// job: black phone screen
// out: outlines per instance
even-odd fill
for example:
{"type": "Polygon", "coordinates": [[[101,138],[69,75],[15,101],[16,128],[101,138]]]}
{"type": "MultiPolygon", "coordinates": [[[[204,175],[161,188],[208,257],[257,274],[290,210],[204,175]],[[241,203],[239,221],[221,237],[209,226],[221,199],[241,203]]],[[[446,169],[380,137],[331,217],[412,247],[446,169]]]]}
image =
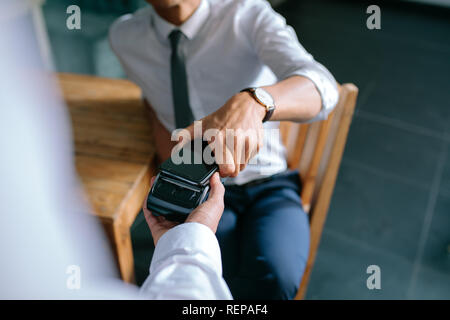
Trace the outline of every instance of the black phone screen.
{"type": "Polygon", "coordinates": [[[201,155],[199,154],[200,150],[194,150],[194,143],[192,141],[189,149],[186,148],[180,151],[180,157],[183,158],[183,151],[188,150],[189,152],[190,160],[186,163],[175,164],[170,157],[168,160],[167,160],[161,165],[161,169],[167,171],[172,174],[178,176],[182,177],[196,183],[202,183],[206,179],[210,177],[218,168],[216,164],[208,164],[203,161],[203,152],[208,146],[207,141],[202,141],[201,155]],[[202,163],[196,163],[199,159],[202,163]]]}

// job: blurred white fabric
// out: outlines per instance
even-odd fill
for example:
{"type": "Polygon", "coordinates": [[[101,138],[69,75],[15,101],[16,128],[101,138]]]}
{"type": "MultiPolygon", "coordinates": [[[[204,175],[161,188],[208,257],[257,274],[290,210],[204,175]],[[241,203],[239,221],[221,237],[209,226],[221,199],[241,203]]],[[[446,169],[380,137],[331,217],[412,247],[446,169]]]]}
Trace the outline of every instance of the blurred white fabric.
{"type": "Polygon", "coordinates": [[[222,263],[219,245],[216,237],[209,227],[198,223],[184,223],[173,228],[164,234],[159,240],[153,256],[150,268],[150,275],[143,284],[141,291],[141,296],[153,299],[213,299],[228,300],[233,298],[222,276],[222,263]]]}

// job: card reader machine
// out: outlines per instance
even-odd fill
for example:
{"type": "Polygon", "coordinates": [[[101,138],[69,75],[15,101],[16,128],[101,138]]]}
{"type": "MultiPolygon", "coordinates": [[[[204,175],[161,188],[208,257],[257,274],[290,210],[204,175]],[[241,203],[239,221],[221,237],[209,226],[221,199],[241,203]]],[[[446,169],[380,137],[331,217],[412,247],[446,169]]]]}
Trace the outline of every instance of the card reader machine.
{"type": "MultiPolygon", "coordinates": [[[[180,222],[184,222],[187,217],[194,209],[207,200],[210,188],[209,184],[209,180],[213,173],[217,171],[218,167],[215,163],[211,164],[206,164],[203,159],[203,152],[205,148],[209,148],[208,144],[202,140],[201,156],[195,154],[199,152],[194,149],[195,141],[191,143],[190,153],[190,159],[189,163],[174,164],[171,157],[160,165],[158,173],[147,198],[147,207],[155,216],[163,216],[168,220],[180,222]]],[[[181,156],[188,149],[184,148],[180,153],[181,156]]]]}

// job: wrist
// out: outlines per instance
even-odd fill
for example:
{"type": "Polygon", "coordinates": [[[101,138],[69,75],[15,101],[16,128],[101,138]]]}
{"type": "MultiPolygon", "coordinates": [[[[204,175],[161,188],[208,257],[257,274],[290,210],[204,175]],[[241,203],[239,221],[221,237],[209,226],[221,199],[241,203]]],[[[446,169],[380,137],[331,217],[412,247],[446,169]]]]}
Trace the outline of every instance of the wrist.
{"type": "Polygon", "coordinates": [[[266,115],[266,108],[256,101],[252,94],[249,92],[243,91],[245,92],[238,93],[241,95],[246,98],[245,99],[245,103],[248,107],[248,108],[252,110],[256,116],[256,117],[262,121],[266,115]]]}

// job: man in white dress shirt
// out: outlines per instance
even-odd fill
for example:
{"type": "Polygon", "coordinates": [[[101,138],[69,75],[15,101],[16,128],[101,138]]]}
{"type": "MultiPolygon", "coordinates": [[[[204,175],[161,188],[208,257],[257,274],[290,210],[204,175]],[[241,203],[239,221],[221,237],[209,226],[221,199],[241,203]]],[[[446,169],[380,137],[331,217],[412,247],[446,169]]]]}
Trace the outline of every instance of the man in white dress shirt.
{"type": "Polygon", "coordinates": [[[277,129],[281,120],[304,122],[325,119],[334,107],[339,97],[334,77],[301,46],[293,29],[264,0],[147,0],[151,5],[135,13],[121,17],[110,27],[110,43],[121,62],[129,78],[140,86],[149,111],[159,158],[163,160],[168,158],[175,142],[171,141],[171,131],[185,127],[193,134],[193,120],[202,120],[202,130],[215,129],[225,137],[228,129],[258,132],[255,136],[231,145],[221,137],[215,142],[222,145],[224,153],[233,160],[219,163],[220,175],[229,178],[226,183],[225,208],[217,233],[222,252],[224,276],[234,297],[238,299],[254,298],[287,299],[294,297],[301,280],[309,251],[309,225],[299,197],[300,183],[297,172],[287,171],[284,149],[279,136],[268,138],[268,130],[277,129]],[[266,134],[259,134],[263,129],[266,134]]]}

